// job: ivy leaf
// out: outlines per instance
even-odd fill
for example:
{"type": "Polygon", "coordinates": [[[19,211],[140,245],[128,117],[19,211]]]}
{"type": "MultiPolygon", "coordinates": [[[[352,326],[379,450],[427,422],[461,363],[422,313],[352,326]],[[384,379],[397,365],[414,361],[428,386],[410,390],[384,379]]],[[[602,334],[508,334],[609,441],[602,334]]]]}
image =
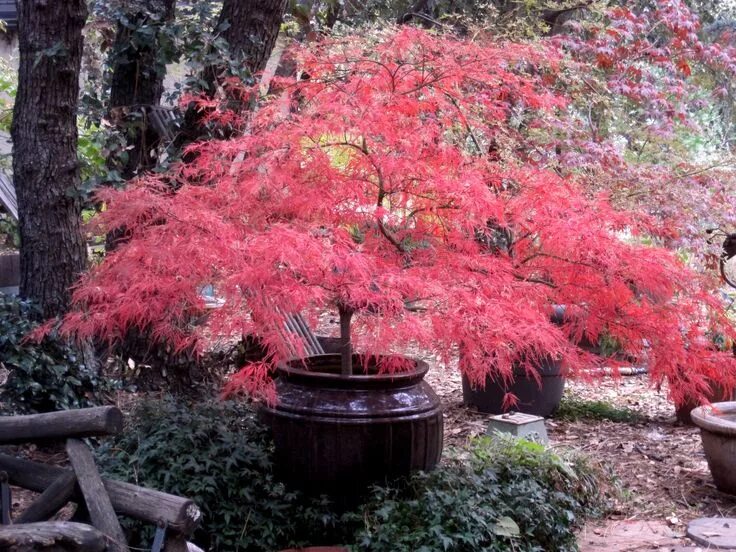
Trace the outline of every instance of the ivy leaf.
{"type": "Polygon", "coordinates": [[[518,537],[520,534],[520,529],[516,522],[509,517],[505,516],[500,518],[499,518],[493,528],[494,533],[499,536],[511,538],[518,537]]]}

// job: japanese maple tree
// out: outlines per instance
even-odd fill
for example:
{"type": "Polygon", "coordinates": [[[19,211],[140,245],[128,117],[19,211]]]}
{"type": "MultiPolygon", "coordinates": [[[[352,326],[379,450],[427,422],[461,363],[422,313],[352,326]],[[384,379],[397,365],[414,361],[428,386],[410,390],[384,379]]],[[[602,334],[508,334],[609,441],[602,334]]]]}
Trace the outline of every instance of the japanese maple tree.
{"type": "Polygon", "coordinates": [[[589,189],[609,192],[613,205],[653,215],[662,225],[653,231],[669,246],[684,248],[698,265],[708,253],[719,253],[718,247],[708,248],[706,228],[736,229],[736,211],[733,207],[733,197],[736,193],[736,160],[733,149],[733,85],[736,74],[736,38],[730,25],[704,25],[685,0],[658,0],[651,2],[616,3],[609,8],[567,21],[561,34],[546,40],[566,53],[559,84],[571,98],[570,117],[547,119],[548,131],[532,137],[546,162],[552,163],[566,176],[573,177],[589,189]]]}
{"type": "Polygon", "coordinates": [[[180,346],[205,345],[218,335],[257,334],[269,351],[266,362],[246,366],[233,381],[253,393],[269,393],[269,368],[290,354],[283,343],[280,312],[303,312],[313,321],[328,308],[337,310],[355,349],[374,355],[406,350],[411,343],[448,361],[462,350],[459,368],[474,383],[482,384],[488,374],[511,381],[515,366],[534,372],[539,360],[551,356],[564,360],[570,375],[586,375],[596,358],[577,346],[583,337],[593,341],[605,330],[631,357],[646,358],[653,383],[667,382],[674,402],[705,395],[714,381],[730,389],[736,380],[736,358],[713,347],[713,334],[734,335],[709,291],[715,283],[687,269],[667,250],[642,244],[636,237],[651,221],[614,210],[604,196],[594,198],[572,178],[564,178],[528,154],[503,155],[499,152],[521,132],[513,114],[523,109],[526,128],[566,109],[569,100],[548,88],[560,59],[553,49],[508,43],[473,42],[406,28],[318,43],[296,53],[303,73],[299,81],[286,81],[244,122],[211,100],[201,100],[209,116],[242,125],[243,131],[231,139],[194,144],[187,159],[165,174],[148,176],[123,191],[104,190],[100,195],[108,207],[97,222],[104,230],[124,227],[128,239],[85,276],[74,293],[75,310],[64,319],[65,332],[117,341],[132,327],[147,329],[153,337],[180,346]],[[212,284],[222,305],[206,314],[201,288],[212,284]],[[556,305],[565,305],[565,323],[559,326],[549,320],[556,305]]]}

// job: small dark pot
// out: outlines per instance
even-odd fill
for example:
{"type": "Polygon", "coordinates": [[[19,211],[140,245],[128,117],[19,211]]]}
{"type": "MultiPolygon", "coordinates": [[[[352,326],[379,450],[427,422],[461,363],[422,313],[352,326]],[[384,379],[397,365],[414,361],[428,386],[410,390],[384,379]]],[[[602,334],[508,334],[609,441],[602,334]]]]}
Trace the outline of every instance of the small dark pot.
{"type": "Polygon", "coordinates": [[[355,376],[340,375],[340,355],[328,354],[290,361],[277,367],[276,387],[278,403],[274,406],[262,408],[262,416],[272,429],[275,443],[275,468],[280,477],[295,486],[313,494],[328,494],[343,501],[361,495],[369,485],[408,475],[413,470],[432,470],[440,459],[443,434],[443,420],[440,400],[423,378],[428,369],[427,363],[416,361],[414,370],[393,374],[378,374],[374,361],[364,373],[361,356],[354,356],[355,376]]]}
{"type": "Polygon", "coordinates": [[[524,370],[520,369],[514,370],[514,381],[506,387],[503,381],[494,379],[489,375],[486,380],[484,388],[473,388],[465,375],[462,376],[463,396],[465,406],[474,406],[482,412],[494,414],[504,413],[503,402],[506,393],[513,393],[519,401],[511,410],[545,417],[551,415],[559,406],[563,394],[565,382],[561,362],[548,359],[541,364],[539,371],[541,378],[541,385],[532,377],[526,374],[524,370]]]}
{"type": "MultiPolygon", "coordinates": [[[[694,421],[691,418],[692,411],[697,407],[701,406],[701,404],[694,401],[689,401],[676,409],[676,417],[678,421],[686,425],[696,425],[694,421]]],[[[708,398],[711,404],[734,400],[734,393],[729,394],[725,392],[721,386],[715,386],[708,398]]]]}
{"type": "Polygon", "coordinates": [[[707,406],[701,406],[692,410],[691,417],[694,424],[700,427],[703,446],[708,464],[716,486],[721,491],[729,494],[736,495],[736,470],[734,470],[734,460],[736,456],[736,402],[722,402],[707,406]]]}

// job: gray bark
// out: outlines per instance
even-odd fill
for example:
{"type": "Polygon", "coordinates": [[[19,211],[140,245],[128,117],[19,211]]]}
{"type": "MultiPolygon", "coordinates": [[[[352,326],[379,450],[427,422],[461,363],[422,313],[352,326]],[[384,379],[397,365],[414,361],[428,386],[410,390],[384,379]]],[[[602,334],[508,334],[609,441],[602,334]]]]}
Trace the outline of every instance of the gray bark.
{"type": "Polygon", "coordinates": [[[86,266],[86,245],[81,228],[81,202],[78,194],[80,181],[77,153],[77,104],[79,89],[79,74],[82,51],[82,31],[87,15],[86,0],[18,0],[19,40],[19,81],[11,131],[13,143],[13,169],[18,202],[21,249],[21,296],[37,301],[46,317],[65,313],[70,301],[69,288],[86,266]]]}
{"type": "Polygon", "coordinates": [[[287,0],[225,0],[220,15],[218,25],[229,24],[228,28],[223,31],[222,35],[229,44],[231,53],[242,59],[251,72],[255,73],[263,70],[274,47],[287,4],[287,0]]]}

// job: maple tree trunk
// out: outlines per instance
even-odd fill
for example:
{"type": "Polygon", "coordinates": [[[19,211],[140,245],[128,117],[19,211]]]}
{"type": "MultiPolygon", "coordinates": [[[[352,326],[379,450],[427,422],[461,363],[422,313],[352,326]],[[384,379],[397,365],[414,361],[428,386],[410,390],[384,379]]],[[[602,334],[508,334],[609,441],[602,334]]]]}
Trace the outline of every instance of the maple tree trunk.
{"type": "Polygon", "coordinates": [[[115,41],[110,59],[113,70],[111,82],[110,103],[111,118],[126,127],[127,148],[128,157],[120,171],[122,177],[127,180],[133,178],[138,172],[152,169],[158,161],[157,148],[159,137],[155,130],[146,122],[138,121],[146,114],[141,106],[158,106],[164,89],[165,66],[158,59],[158,31],[150,36],[150,43],[131,45],[132,26],[137,28],[145,25],[158,30],[174,17],[176,0],[141,0],[132,4],[127,15],[128,25],[118,22],[115,41]]]}
{"type": "Polygon", "coordinates": [[[65,313],[70,299],[69,288],[86,265],[86,245],[81,229],[81,202],[78,192],[80,181],[77,153],[77,104],[79,89],[79,75],[83,41],[82,31],[87,15],[86,0],[49,1],[45,0],[18,0],[19,42],[20,57],[18,90],[14,108],[12,128],[14,180],[18,198],[19,228],[21,243],[21,295],[38,303],[47,317],[65,313]]]}
{"type": "Polygon", "coordinates": [[[340,324],[340,343],[341,365],[341,375],[353,375],[352,358],[351,333],[350,331],[353,312],[352,311],[341,307],[339,310],[340,324]]]}
{"type": "Polygon", "coordinates": [[[224,0],[218,23],[218,26],[226,23],[230,26],[221,34],[229,44],[231,53],[242,59],[251,72],[255,73],[263,70],[274,47],[287,5],[287,0],[224,0]]]}

